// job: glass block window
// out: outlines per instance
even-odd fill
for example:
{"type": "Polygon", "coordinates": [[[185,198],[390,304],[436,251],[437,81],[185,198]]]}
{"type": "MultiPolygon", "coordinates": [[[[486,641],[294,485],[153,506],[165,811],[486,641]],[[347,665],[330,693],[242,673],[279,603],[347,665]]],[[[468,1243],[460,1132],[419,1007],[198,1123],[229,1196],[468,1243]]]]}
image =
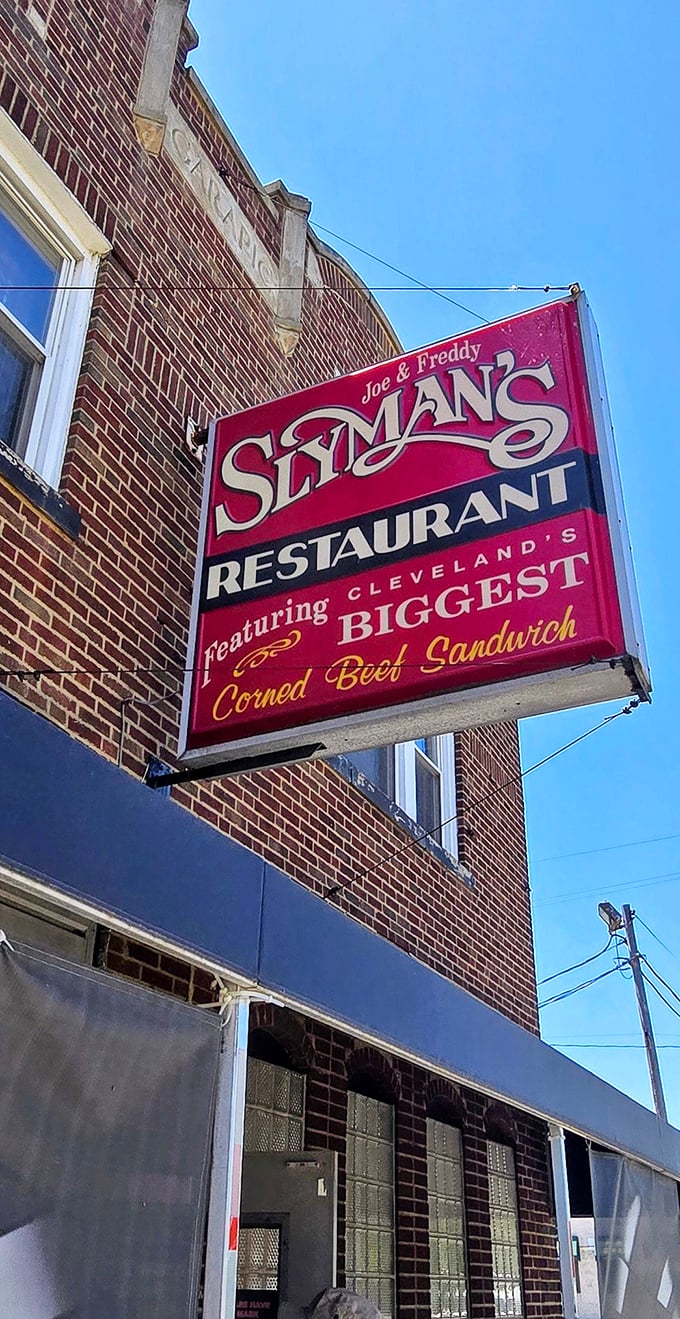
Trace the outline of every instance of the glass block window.
{"type": "Polygon", "coordinates": [[[347,1142],[346,1276],[348,1288],[374,1302],[386,1319],[395,1314],[394,1110],[391,1105],[351,1091],[348,1095],[347,1142]]]}
{"type": "Polygon", "coordinates": [[[461,1135],[457,1129],[447,1124],[427,1118],[427,1135],[431,1300],[432,1319],[468,1319],[468,1287],[467,1280],[461,1135]]]}
{"type": "Polygon", "coordinates": [[[304,1142],[304,1114],[305,1080],[303,1075],[290,1069],[254,1058],[249,1058],[247,1074],[244,1148],[246,1152],[273,1152],[302,1151],[304,1142]]]}
{"type": "Polygon", "coordinates": [[[280,1231],[279,1226],[242,1226],[239,1235],[239,1244],[237,1274],[237,1285],[239,1289],[262,1291],[266,1290],[277,1291],[279,1284],[280,1231]]]}
{"type": "Polygon", "coordinates": [[[492,1141],[487,1141],[487,1148],[495,1315],[500,1319],[523,1319],[524,1314],[521,1273],[519,1229],[514,1153],[511,1147],[492,1141]]]}

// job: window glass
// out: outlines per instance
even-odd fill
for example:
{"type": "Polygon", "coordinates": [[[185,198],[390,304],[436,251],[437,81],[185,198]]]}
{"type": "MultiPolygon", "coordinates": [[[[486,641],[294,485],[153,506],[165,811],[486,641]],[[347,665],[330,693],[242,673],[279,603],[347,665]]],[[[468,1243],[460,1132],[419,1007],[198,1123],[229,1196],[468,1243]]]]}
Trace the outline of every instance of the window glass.
{"type": "Polygon", "coordinates": [[[461,1133],[451,1125],[427,1118],[427,1135],[431,1300],[432,1319],[468,1319],[468,1296],[465,1237],[462,1155],[461,1133]]]}
{"type": "Polygon", "coordinates": [[[7,197],[0,200],[0,440],[24,457],[36,398],[47,360],[47,341],[56,303],[56,291],[63,263],[58,253],[47,244],[40,233],[7,197]]]}
{"type": "Polygon", "coordinates": [[[262,1291],[277,1291],[279,1287],[280,1226],[242,1226],[239,1233],[237,1272],[237,1285],[239,1289],[262,1291]]]}
{"type": "Polygon", "coordinates": [[[247,1073],[244,1148],[246,1152],[271,1152],[302,1151],[304,1142],[304,1107],[305,1079],[303,1075],[290,1069],[254,1058],[249,1058],[247,1073]]]}
{"type": "Polygon", "coordinates": [[[437,842],[441,842],[442,807],[441,796],[441,774],[436,761],[436,752],[435,739],[421,739],[416,743],[415,758],[416,821],[426,833],[430,834],[437,842]]]}
{"type": "Polygon", "coordinates": [[[511,1147],[494,1141],[488,1141],[487,1147],[493,1278],[495,1315],[498,1319],[523,1319],[524,1314],[521,1273],[519,1228],[514,1153],[511,1147]]]}
{"type": "Polygon", "coordinates": [[[385,1319],[391,1319],[395,1312],[394,1110],[391,1105],[351,1091],[348,1095],[346,1205],[346,1269],[347,1287],[375,1303],[385,1319]]]}
{"type": "Polygon", "coordinates": [[[390,746],[355,752],[348,757],[357,768],[364,774],[367,779],[378,787],[390,798],[394,798],[394,748],[390,746]]]}
{"type": "Polygon", "coordinates": [[[3,330],[0,323],[0,440],[10,447],[18,450],[20,446],[21,430],[21,423],[25,414],[37,368],[36,360],[18,346],[3,330]]]}
{"type": "Polygon", "coordinates": [[[456,816],[455,745],[453,733],[422,738],[398,745],[352,753],[348,758],[369,780],[379,788],[430,836],[454,856],[458,856],[458,834],[456,816]]]}
{"type": "Polygon", "coordinates": [[[61,266],[61,258],[42,239],[36,230],[5,200],[0,205],[0,297],[0,303],[39,344],[45,344],[61,266]]]}

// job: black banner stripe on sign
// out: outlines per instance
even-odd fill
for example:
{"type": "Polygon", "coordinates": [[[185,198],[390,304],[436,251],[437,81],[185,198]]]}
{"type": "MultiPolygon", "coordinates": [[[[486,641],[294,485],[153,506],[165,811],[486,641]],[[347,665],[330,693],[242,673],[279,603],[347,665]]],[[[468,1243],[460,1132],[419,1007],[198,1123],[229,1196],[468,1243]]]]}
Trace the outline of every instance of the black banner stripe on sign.
{"type": "Polygon", "coordinates": [[[579,448],[560,453],[536,468],[513,469],[370,514],[216,556],[205,561],[202,577],[200,609],[201,613],[236,603],[290,591],[430,554],[438,548],[449,549],[485,540],[500,533],[521,530],[586,508],[602,514],[605,510],[599,460],[579,448]]]}

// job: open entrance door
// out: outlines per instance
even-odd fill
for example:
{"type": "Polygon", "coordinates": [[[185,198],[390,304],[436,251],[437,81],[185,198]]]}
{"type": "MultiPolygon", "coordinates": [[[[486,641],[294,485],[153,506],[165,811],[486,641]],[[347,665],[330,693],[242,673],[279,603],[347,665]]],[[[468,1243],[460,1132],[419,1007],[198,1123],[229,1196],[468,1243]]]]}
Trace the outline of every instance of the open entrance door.
{"type": "Polygon", "coordinates": [[[307,1305],[320,1292],[336,1284],[337,1154],[329,1151],[245,1153],[243,1164],[241,1219],[239,1245],[236,1319],[275,1319],[293,1314],[307,1305]]]}

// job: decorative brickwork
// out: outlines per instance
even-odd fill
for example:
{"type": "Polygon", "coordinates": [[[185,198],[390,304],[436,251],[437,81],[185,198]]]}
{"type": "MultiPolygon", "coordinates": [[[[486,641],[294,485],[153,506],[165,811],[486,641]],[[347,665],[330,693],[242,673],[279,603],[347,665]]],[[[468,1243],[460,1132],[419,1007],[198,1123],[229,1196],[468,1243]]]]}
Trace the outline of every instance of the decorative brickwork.
{"type": "Polygon", "coordinates": [[[361,1046],[352,1049],[346,1057],[345,1064],[348,1088],[362,1090],[366,1088],[374,1097],[393,1104],[400,1096],[400,1077],[388,1058],[379,1050],[368,1046],[361,1046]]]}

